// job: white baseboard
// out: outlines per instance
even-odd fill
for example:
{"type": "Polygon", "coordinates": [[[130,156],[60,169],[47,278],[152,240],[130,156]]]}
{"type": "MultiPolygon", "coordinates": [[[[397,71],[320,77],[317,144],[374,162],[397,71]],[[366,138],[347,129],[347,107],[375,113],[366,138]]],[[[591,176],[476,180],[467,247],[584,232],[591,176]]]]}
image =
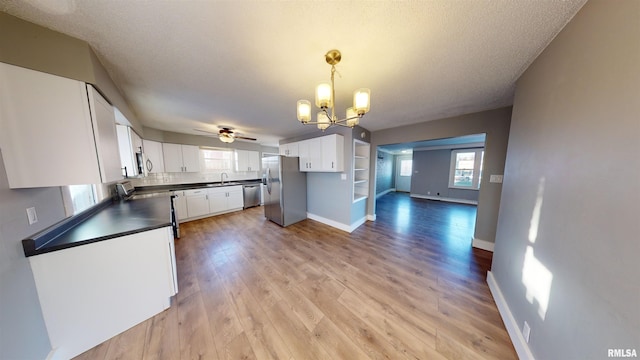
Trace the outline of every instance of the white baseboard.
{"type": "Polygon", "coordinates": [[[450,198],[438,196],[425,195],[415,194],[411,193],[409,197],[431,200],[450,202],[457,203],[466,204],[477,205],[478,203],[477,201],[471,200],[462,199],[450,198]]]}
{"type": "Polygon", "coordinates": [[[376,194],[376,198],[380,197],[387,194],[387,193],[391,192],[395,192],[396,190],[395,188],[392,188],[388,189],[380,193],[376,194]]]}
{"type": "Polygon", "coordinates": [[[375,215],[377,214],[372,214],[374,215],[367,215],[366,218],[368,221],[376,221],[377,216],[375,215]]]}
{"type": "Polygon", "coordinates": [[[48,354],[45,360],[51,360],[55,359],[55,354],[57,350],[57,348],[53,348],[48,354]]]}
{"type": "Polygon", "coordinates": [[[307,212],[307,218],[317,221],[338,229],[350,233],[354,231],[354,230],[367,221],[367,217],[366,216],[362,218],[354,223],[350,225],[345,224],[329,219],[313,214],[307,212]]]}
{"type": "Polygon", "coordinates": [[[472,245],[473,247],[492,252],[494,252],[495,243],[480,239],[474,238],[472,238],[472,245]]]}
{"type": "Polygon", "coordinates": [[[521,332],[517,322],[513,316],[495,279],[491,271],[487,271],[487,282],[498,309],[514,347],[520,360],[535,360],[535,359],[528,346],[521,332]]]}

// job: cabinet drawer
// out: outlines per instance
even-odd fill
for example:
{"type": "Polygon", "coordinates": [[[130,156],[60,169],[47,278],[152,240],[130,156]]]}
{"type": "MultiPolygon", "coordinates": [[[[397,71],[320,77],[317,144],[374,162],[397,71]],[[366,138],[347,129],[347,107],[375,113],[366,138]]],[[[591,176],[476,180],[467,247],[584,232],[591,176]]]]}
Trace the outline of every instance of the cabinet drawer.
{"type": "Polygon", "coordinates": [[[185,190],[184,192],[184,196],[197,195],[207,194],[207,189],[193,189],[191,190],[185,190]]]}

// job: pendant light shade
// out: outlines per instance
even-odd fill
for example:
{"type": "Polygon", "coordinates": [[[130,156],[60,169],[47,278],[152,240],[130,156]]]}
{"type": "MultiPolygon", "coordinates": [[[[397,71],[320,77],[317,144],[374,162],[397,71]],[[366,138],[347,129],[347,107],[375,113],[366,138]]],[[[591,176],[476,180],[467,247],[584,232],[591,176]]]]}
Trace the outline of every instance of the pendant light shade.
{"type": "Polygon", "coordinates": [[[327,83],[320,83],[316,88],[316,96],[315,98],[316,106],[320,108],[333,108],[332,90],[331,85],[327,83]]]}
{"type": "Polygon", "coordinates": [[[347,126],[352,127],[353,127],[359,124],[359,119],[358,115],[352,106],[351,108],[347,108],[346,113],[346,122],[347,126]]]}
{"type": "Polygon", "coordinates": [[[329,127],[331,123],[326,113],[321,111],[317,113],[317,125],[318,129],[323,130],[323,131],[329,127]]]}
{"type": "Polygon", "coordinates": [[[361,88],[354,91],[354,108],[355,112],[359,115],[363,115],[369,111],[370,107],[370,89],[365,88],[361,88]]]}
{"type": "Polygon", "coordinates": [[[297,103],[297,117],[300,122],[304,124],[304,123],[308,123],[311,119],[311,103],[307,100],[299,100],[297,103]]]}

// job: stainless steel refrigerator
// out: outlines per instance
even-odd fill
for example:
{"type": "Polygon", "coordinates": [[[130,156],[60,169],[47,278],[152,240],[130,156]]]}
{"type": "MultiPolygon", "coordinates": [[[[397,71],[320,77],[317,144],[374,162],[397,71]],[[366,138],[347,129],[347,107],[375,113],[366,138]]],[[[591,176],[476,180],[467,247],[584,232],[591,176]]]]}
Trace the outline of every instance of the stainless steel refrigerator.
{"type": "Polygon", "coordinates": [[[266,218],[284,227],[306,219],[307,207],[307,197],[306,174],[299,171],[299,157],[288,157],[277,155],[262,158],[263,182],[265,186],[264,199],[264,208],[266,218]]]}

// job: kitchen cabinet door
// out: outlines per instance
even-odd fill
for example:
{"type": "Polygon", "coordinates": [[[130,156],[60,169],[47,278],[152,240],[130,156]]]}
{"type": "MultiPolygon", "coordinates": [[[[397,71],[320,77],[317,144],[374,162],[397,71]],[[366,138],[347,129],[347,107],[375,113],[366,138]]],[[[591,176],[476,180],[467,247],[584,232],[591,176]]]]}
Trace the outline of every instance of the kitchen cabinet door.
{"type": "Polygon", "coordinates": [[[161,173],[165,172],[163,154],[162,143],[154,141],[143,139],[142,141],[145,154],[146,158],[146,162],[145,166],[147,169],[148,173],[161,173]]]}
{"type": "Polygon", "coordinates": [[[200,170],[199,147],[191,145],[181,145],[182,153],[182,158],[183,162],[184,172],[199,172],[200,170]]]}
{"type": "Polygon", "coordinates": [[[321,171],[326,172],[340,172],[344,171],[344,136],[338,134],[334,134],[321,137],[321,148],[320,152],[322,157],[321,171]]]}
{"type": "Polygon", "coordinates": [[[257,151],[241,150],[235,150],[235,170],[239,172],[258,171],[260,170],[260,163],[259,154],[257,151]]]}
{"type": "Polygon", "coordinates": [[[299,155],[299,147],[298,142],[296,142],[292,143],[284,144],[280,145],[279,150],[280,155],[283,155],[289,157],[298,157],[299,155]]]}
{"type": "Polygon", "coordinates": [[[137,170],[135,152],[131,142],[130,129],[128,126],[116,124],[116,128],[119,150],[121,167],[126,169],[126,174],[129,178],[137,175],[137,170]]]}
{"type": "Polygon", "coordinates": [[[190,218],[197,217],[209,214],[209,203],[206,188],[201,190],[191,190],[185,191],[186,202],[187,208],[187,216],[190,218]]]}
{"type": "Polygon", "coordinates": [[[120,161],[120,157],[116,130],[115,115],[113,107],[107,101],[92,85],[86,85],[88,95],[95,142],[102,183],[114,182],[123,178],[120,161]]]}
{"type": "Polygon", "coordinates": [[[243,190],[243,186],[229,186],[227,192],[227,210],[240,209],[244,207],[243,190]]]}
{"type": "Polygon", "coordinates": [[[87,89],[83,82],[65,78],[0,62],[0,146],[10,188],[22,188],[60,186],[79,184],[97,184],[103,182],[100,172],[95,140],[91,122],[87,89]]]}
{"type": "Polygon", "coordinates": [[[222,188],[210,189],[208,195],[209,201],[209,212],[212,214],[219,213],[227,210],[227,196],[226,187],[220,187],[222,188]]]}
{"type": "Polygon", "coordinates": [[[313,172],[322,171],[322,142],[320,138],[313,138],[299,142],[298,143],[299,153],[300,171],[307,172],[313,172]]]}
{"type": "Polygon", "coordinates": [[[166,143],[162,143],[162,151],[163,155],[164,167],[166,172],[183,172],[182,150],[181,145],[177,144],[166,143]]]}
{"type": "Polygon", "coordinates": [[[162,143],[163,154],[164,158],[164,166],[166,172],[199,172],[199,147],[190,145],[186,145],[167,143],[162,143]]]}

